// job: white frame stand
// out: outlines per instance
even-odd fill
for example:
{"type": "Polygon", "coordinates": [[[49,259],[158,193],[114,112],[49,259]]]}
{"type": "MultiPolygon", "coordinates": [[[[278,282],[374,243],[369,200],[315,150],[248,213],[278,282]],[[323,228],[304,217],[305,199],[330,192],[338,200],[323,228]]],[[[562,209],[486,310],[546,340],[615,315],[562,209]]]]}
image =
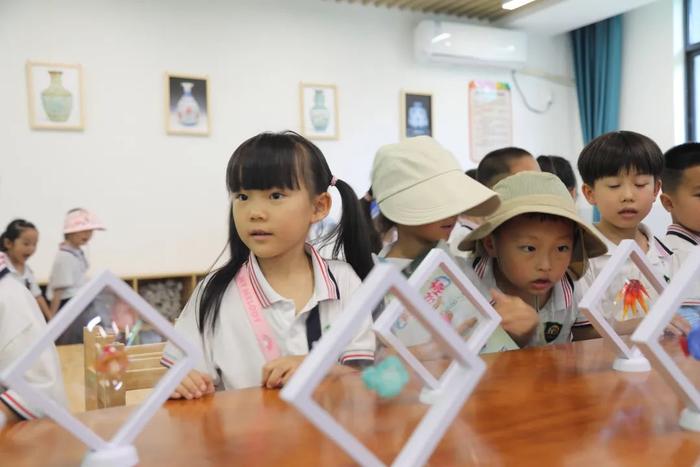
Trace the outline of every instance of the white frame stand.
{"type": "Polygon", "coordinates": [[[124,282],[109,271],[103,271],[87,283],[62,309],[49,323],[44,334],[28,349],[26,353],[0,374],[0,381],[15,391],[32,406],[37,407],[88,446],[90,450],[85,456],[82,465],[88,467],[119,467],[132,466],[138,464],[138,454],[132,443],[136,437],[189,371],[202,357],[201,352],[186,339],[178,333],[170,323],[147,302],[124,282]],[[105,440],[80,421],[63,406],[44,395],[27,382],[23,376],[43,350],[54,342],[63,332],[106,287],[127,303],[167,339],[182,350],[185,356],[176,362],[157,384],[149,396],[129,417],[113,437],[109,440],[105,440]]]}
{"type": "Polygon", "coordinates": [[[646,256],[634,240],[622,240],[615,250],[605,266],[581,300],[578,307],[586,316],[598,333],[611,345],[617,354],[612,369],[625,372],[642,372],[651,370],[651,365],[639,348],[635,344],[630,348],[622,339],[605,317],[600,307],[600,302],[611,281],[629,258],[637,267],[642,274],[649,282],[659,296],[666,287],[666,281],[653,270],[647,261],[646,256]]]}
{"type": "MultiPolygon", "coordinates": [[[[377,264],[357,290],[339,318],[315,346],[280,393],[280,397],[294,406],[320,431],[335,443],[360,465],[376,467],[385,465],[368,448],[342,426],[313,399],[313,393],[362,324],[366,323],[376,305],[382,302],[387,293],[393,294],[414,316],[457,363],[442,379],[445,389],[427,412],[393,462],[393,466],[419,466],[424,465],[484,373],[485,364],[449,324],[445,322],[393,265],[377,264]]],[[[405,358],[405,353],[399,352],[401,358],[405,358]]],[[[422,380],[424,375],[417,373],[422,380]]]]}
{"type": "Polygon", "coordinates": [[[658,299],[643,322],[638,327],[632,337],[632,341],[636,343],[665,381],[683,402],[686,406],[680,416],[679,423],[682,428],[693,431],[700,431],[700,393],[696,387],[678,366],[663,348],[659,340],[666,327],[682,304],[684,294],[691,292],[700,278],[700,247],[696,247],[693,253],[685,259],[680,269],[674,274],[674,278],[658,299]]]}
{"type": "MultiPolygon", "coordinates": [[[[477,356],[501,321],[501,317],[478,289],[453,260],[448,253],[436,247],[428,253],[408,279],[409,285],[419,292],[425,283],[438,269],[442,271],[451,279],[453,283],[474,306],[477,312],[482,318],[475,327],[468,339],[464,341],[471,352],[477,356]]],[[[393,300],[380,315],[373,327],[378,337],[388,346],[394,349],[406,363],[410,366],[423,382],[424,388],[420,395],[421,403],[432,404],[439,400],[448,380],[453,366],[458,365],[457,361],[453,362],[439,380],[433,376],[392,331],[393,325],[405,309],[400,300],[393,300]]]]}

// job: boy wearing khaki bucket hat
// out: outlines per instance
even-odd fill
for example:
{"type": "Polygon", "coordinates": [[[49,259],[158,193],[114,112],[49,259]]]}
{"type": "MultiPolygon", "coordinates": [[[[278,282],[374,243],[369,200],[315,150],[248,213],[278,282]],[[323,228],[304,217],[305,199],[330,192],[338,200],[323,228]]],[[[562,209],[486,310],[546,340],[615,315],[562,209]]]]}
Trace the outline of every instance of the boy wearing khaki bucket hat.
{"type": "Polygon", "coordinates": [[[483,224],[466,237],[458,247],[462,250],[475,250],[470,262],[477,275],[492,292],[496,310],[514,309],[518,312],[503,318],[502,326],[521,347],[567,342],[571,340],[595,336],[589,324],[577,327],[575,323],[586,323],[585,317],[578,314],[574,290],[575,281],[585,273],[590,258],[602,255],[607,251],[604,241],[594,228],[578,217],[573,200],[563,183],[551,173],[522,172],[501,180],[494,187],[502,202],[498,210],[485,218],[483,224]]]}

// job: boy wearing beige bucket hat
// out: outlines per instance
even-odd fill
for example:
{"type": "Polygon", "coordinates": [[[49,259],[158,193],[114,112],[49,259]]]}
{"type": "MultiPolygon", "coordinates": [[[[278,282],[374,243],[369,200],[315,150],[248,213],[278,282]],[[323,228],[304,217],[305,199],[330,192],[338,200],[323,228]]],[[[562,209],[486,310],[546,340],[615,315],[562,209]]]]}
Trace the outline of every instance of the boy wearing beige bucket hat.
{"type": "Polygon", "coordinates": [[[589,258],[600,256],[607,251],[604,241],[594,228],[578,217],[573,200],[563,183],[551,173],[522,172],[503,179],[493,187],[502,199],[499,209],[484,219],[484,223],[465,238],[458,247],[462,250],[475,250],[470,262],[477,275],[492,292],[496,310],[518,308],[517,316],[503,316],[503,326],[519,345],[532,346],[566,342],[575,339],[595,336],[588,325],[576,327],[576,323],[586,323],[585,317],[578,314],[574,291],[575,281],[585,273],[589,258]]]}
{"type": "Polygon", "coordinates": [[[53,316],[66,302],[76,294],[78,290],[87,280],[86,275],[88,268],[88,262],[82,247],[88,243],[92,237],[93,231],[98,230],[105,230],[103,223],[91,212],[82,208],[69,210],[65,217],[63,231],[65,241],[59,245],[59,249],[53,264],[47,289],[47,297],[50,302],[50,312],[53,316]]]}
{"type": "Polygon", "coordinates": [[[468,177],[450,152],[445,149],[429,136],[421,136],[381,147],[376,154],[371,175],[374,196],[382,216],[394,224],[397,230],[397,241],[383,249],[379,256],[396,259],[399,263],[408,263],[426,253],[441,240],[447,240],[459,214],[482,216],[490,213],[499,206],[499,198],[494,192],[468,177]]]}

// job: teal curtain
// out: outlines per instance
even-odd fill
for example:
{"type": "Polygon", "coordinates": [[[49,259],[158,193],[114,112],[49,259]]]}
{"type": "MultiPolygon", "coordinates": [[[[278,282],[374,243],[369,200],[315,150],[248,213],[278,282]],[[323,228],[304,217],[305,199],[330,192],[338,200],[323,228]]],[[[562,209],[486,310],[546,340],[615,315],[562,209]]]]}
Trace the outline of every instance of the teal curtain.
{"type": "MultiPolygon", "coordinates": [[[[622,38],[622,16],[618,16],[572,31],[571,34],[575,77],[583,141],[585,145],[599,135],[618,129],[621,80],[622,38]]],[[[600,218],[598,210],[594,209],[594,222],[598,222],[600,218]]]]}

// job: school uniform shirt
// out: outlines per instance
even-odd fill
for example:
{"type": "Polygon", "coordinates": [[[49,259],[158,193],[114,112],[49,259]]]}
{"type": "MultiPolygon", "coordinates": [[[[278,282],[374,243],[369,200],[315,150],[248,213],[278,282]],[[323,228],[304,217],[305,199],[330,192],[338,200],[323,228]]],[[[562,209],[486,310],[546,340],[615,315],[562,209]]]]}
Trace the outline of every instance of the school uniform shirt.
{"type": "MultiPolygon", "coordinates": [[[[306,249],[312,260],[314,280],[313,296],[298,314],[294,302],[279,295],[270,285],[263,274],[253,254],[242,267],[241,272],[248,275],[254,293],[261,306],[263,315],[275,339],[281,355],[305,355],[311,350],[307,338],[307,320],[315,319],[315,312],[320,320],[320,333],[327,331],[342,311],[361,282],[349,263],[333,260],[324,260],[313,247],[307,244],[306,249]]],[[[214,333],[207,330],[203,339],[198,329],[197,322],[200,297],[206,278],[196,288],[175,324],[175,329],[201,349],[205,360],[198,363],[195,369],[210,375],[218,389],[238,389],[262,385],[262,368],[266,362],[242,300],[235,280],[231,281],[223,296],[214,333]]],[[[375,342],[371,318],[369,314],[360,327],[358,332],[339,357],[340,364],[355,361],[370,361],[374,360],[375,342]]],[[[182,356],[181,350],[168,342],[161,363],[169,367],[182,356]]]]}
{"type": "MultiPolygon", "coordinates": [[[[646,253],[646,258],[652,269],[667,281],[669,280],[673,251],[657,237],[653,235],[647,226],[640,224],[639,229],[648,240],[648,249],[646,253]]],[[[604,255],[589,259],[587,269],[583,277],[577,281],[576,292],[578,302],[583,297],[603,269],[614,252],[617,246],[601,233],[602,238],[608,250],[604,255]]],[[[651,286],[643,277],[636,266],[630,259],[622,269],[619,279],[615,280],[620,284],[611,284],[611,290],[606,300],[610,302],[621,288],[627,278],[640,279],[649,291],[651,286]]],[[[622,307],[614,313],[618,320],[623,320],[623,314],[622,307]]]]}
{"type": "Polygon", "coordinates": [[[31,268],[25,264],[24,271],[23,273],[19,273],[12,263],[8,259],[7,266],[11,274],[23,284],[30,292],[35,298],[41,296],[41,290],[31,268]]]}
{"type": "MultiPolygon", "coordinates": [[[[539,310],[537,310],[539,321],[536,331],[526,347],[540,346],[552,344],[566,343],[572,341],[572,328],[578,325],[585,324],[585,317],[578,312],[574,291],[574,282],[571,276],[567,272],[553,287],[548,301],[540,306],[539,310]]],[[[494,258],[473,256],[469,259],[476,274],[487,289],[498,289],[494,273],[494,258]]]]}
{"type": "MultiPolygon", "coordinates": [[[[700,242],[700,236],[678,224],[672,224],[668,226],[664,242],[673,252],[670,271],[670,275],[672,279],[681,267],[683,262],[695,249],[699,248],[700,242]]],[[[693,326],[700,323],[700,283],[687,289],[686,294],[682,302],[682,307],[678,312],[682,316],[693,326]]]]}
{"type": "MultiPolygon", "coordinates": [[[[6,268],[4,273],[0,269],[0,293],[0,371],[4,370],[18,359],[45,331],[46,323],[35,299],[24,286],[11,276],[6,268]]],[[[26,381],[45,395],[63,406],[67,405],[58,356],[55,346],[51,345],[36,360],[25,375],[26,381]]],[[[28,403],[14,390],[8,389],[0,395],[0,401],[24,419],[40,418],[44,414],[37,408],[28,403]]]]}
{"type": "Polygon", "coordinates": [[[468,222],[462,221],[458,221],[450,234],[447,242],[449,246],[449,252],[454,257],[461,257],[466,258],[470,256],[470,252],[459,250],[458,246],[478,225],[468,222]]]}
{"type": "Polygon", "coordinates": [[[89,265],[82,248],[76,248],[67,243],[62,243],[60,246],[53,264],[49,279],[46,296],[50,301],[53,297],[53,291],[56,289],[64,289],[61,298],[64,300],[73,297],[78,291],[87,281],[86,275],[89,265]]]}

